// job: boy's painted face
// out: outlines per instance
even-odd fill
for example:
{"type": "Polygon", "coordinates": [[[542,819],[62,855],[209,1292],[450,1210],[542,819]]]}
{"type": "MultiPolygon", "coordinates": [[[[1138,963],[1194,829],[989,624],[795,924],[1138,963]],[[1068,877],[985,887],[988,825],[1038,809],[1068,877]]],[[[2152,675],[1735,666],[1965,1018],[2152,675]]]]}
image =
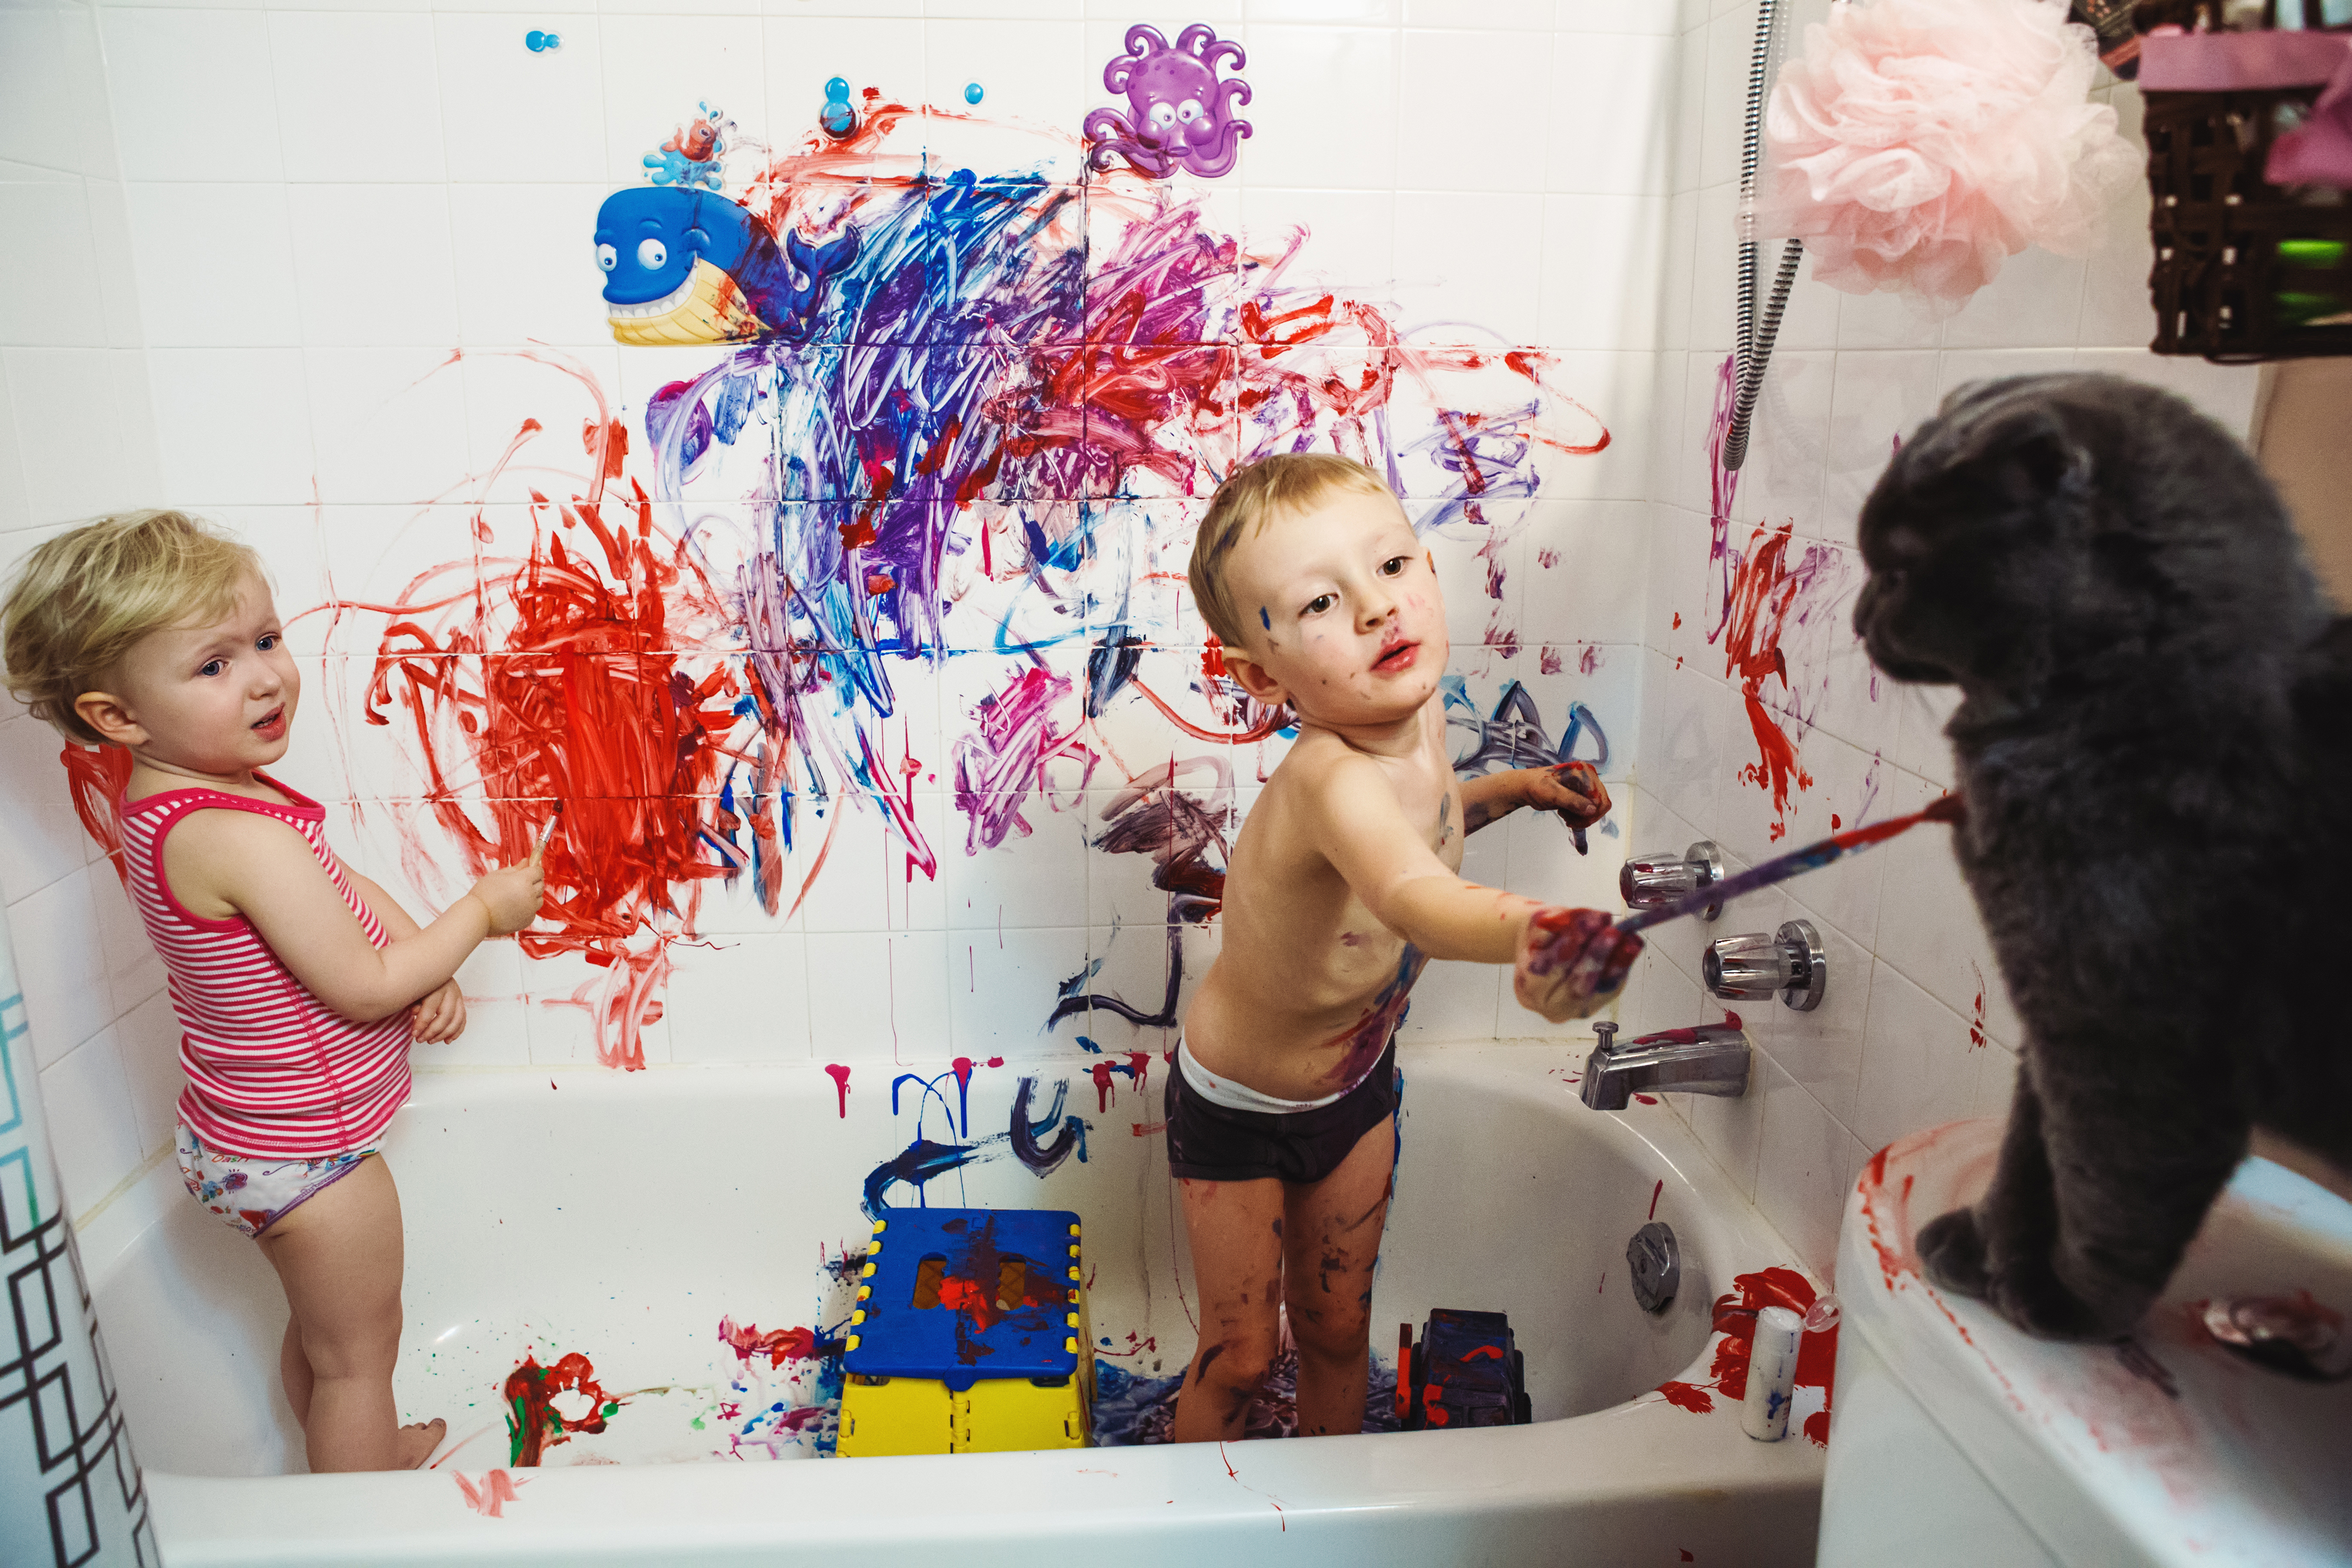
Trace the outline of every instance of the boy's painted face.
{"type": "Polygon", "coordinates": [[[155,631],[133,645],[112,678],[126,725],[121,738],[141,758],[194,774],[234,779],[284,756],[299,693],[299,672],[286,647],[282,627],[267,585],[249,574],[240,584],[235,606],[217,622],[155,631]]]}
{"type": "Polygon", "coordinates": [[[1331,727],[1390,724],[1413,714],[1434,695],[1449,658],[1443,601],[1429,559],[1394,499],[1387,497],[1343,491],[1305,509],[1277,515],[1232,549],[1226,577],[1234,603],[1247,622],[1245,648],[1226,651],[1238,679],[1261,700],[1286,702],[1304,718],[1331,727]]]}

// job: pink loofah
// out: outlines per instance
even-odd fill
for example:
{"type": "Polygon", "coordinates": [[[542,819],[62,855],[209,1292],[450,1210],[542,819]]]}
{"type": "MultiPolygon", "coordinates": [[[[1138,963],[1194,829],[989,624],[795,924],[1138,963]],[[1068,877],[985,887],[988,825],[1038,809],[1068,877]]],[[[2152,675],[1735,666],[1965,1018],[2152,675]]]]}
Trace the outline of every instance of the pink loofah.
{"type": "Polygon", "coordinates": [[[1765,129],[1770,162],[1759,194],[1759,235],[1801,237],[1812,257],[1812,277],[1845,292],[1905,291],[1922,296],[1939,314],[1950,312],[1997,275],[2005,258],[2035,243],[2063,256],[2084,255],[2100,242],[2106,200],[2137,175],[2139,156],[2118,136],[2114,109],[2084,101],[2098,62],[2092,31],[2067,22],[2068,0],[1836,0],[1826,23],[1807,27],[1802,55],[1785,65],[1770,97],[1765,129]]]}

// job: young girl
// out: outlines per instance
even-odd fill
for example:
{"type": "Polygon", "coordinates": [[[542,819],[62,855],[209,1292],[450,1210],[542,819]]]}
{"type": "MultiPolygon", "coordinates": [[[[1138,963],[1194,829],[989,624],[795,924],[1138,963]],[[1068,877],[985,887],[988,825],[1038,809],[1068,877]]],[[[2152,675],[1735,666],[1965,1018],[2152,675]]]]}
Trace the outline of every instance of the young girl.
{"type": "Polygon", "coordinates": [[[421,930],[379,886],[341,865],[323,838],[323,808],[259,771],[286,753],[300,680],[254,553],[173,510],[108,517],[45,543],[28,556],[0,612],[9,689],[74,743],[123,747],[134,761],[119,810],[130,890],[167,969],[188,1085],[179,1100],[178,1154],[185,1185],[199,1202],[257,1241],[280,1278],[290,1311],[280,1371],[314,1472],[416,1468],[440,1442],[444,1422],[398,1426],[391,1382],[401,1328],[402,1223],[396,1190],[376,1144],[409,1092],[408,1041],[455,1039],[466,1018],[452,975],[477,944],[529,925],[543,895],[539,861],[494,872],[421,930]]]}

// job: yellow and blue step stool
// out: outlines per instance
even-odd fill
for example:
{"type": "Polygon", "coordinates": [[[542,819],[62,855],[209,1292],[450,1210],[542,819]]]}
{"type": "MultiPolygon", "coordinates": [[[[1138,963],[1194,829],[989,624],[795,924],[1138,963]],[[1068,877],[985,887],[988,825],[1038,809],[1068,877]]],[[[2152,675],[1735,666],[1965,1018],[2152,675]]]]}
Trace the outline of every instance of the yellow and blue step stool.
{"type": "Polygon", "coordinates": [[[1078,1215],[1068,1210],[896,1208],[876,1222],[845,1343],[845,1385],[836,1452],[844,1456],[1030,1450],[1086,1446],[1090,1436],[1093,1372],[1078,1215]]]}

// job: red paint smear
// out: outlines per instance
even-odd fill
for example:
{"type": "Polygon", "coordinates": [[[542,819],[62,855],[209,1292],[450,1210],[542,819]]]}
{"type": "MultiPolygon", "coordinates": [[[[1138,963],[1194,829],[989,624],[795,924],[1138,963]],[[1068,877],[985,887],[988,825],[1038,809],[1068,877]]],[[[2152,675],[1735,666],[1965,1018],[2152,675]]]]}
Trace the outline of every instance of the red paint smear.
{"type": "Polygon", "coordinates": [[[838,1119],[845,1119],[846,1110],[846,1096],[849,1091],[851,1067],[842,1064],[828,1064],[824,1070],[836,1082],[838,1111],[838,1119]]]}
{"type": "Polygon", "coordinates": [[[1661,1385],[1657,1390],[1670,1403],[1691,1413],[1706,1414],[1714,1409],[1712,1397],[1705,1388],[1686,1382],[1675,1381],[1661,1385]]]}
{"type": "Polygon", "coordinates": [[[1633,1097],[1640,1103],[1650,1105],[1661,1103],[1657,1097],[1645,1093],[1637,1093],[1633,1097]]]}
{"type": "Polygon", "coordinates": [[[780,1367],[786,1362],[811,1358],[817,1340],[814,1332],[803,1326],[761,1333],[755,1324],[738,1326],[730,1317],[722,1316],[718,1330],[719,1337],[734,1350],[740,1360],[746,1362],[764,1354],[772,1369],[780,1367]]]}
{"type": "MultiPolygon", "coordinates": [[[[690,619],[721,617],[718,597],[681,545],[655,531],[652,504],[640,488],[616,507],[604,495],[625,449],[625,426],[606,414],[593,376],[573,372],[596,397],[600,414],[583,434],[593,463],[585,491],[559,505],[533,492],[533,539],[527,559],[501,562],[478,557],[420,574],[389,610],[365,710],[369,723],[406,727],[425,768],[429,809],[475,873],[526,859],[551,800],[563,808],[563,829],[545,852],[547,928],[524,932],[519,943],[534,958],[571,953],[604,970],[564,1003],[591,1012],[600,1062],[634,1071],[645,1067],[641,1028],[659,1018],[672,941],[692,936],[701,881],[740,869],[706,850],[735,824],[719,822],[717,800],[727,758],[712,739],[733,727],[737,679],[721,660],[705,672],[689,667],[690,619]]],[[[526,421],[507,455],[509,459],[535,425],[526,421]]],[[[410,830],[410,858],[424,854],[410,830]]]]}
{"type": "Polygon", "coordinates": [[[1580,673],[1588,675],[1594,674],[1601,665],[1602,656],[1598,644],[1587,644],[1580,657],[1579,664],[1580,673]]]}
{"type": "Polygon", "coordinates": [[[530,1355],[507,1377],[502,1391],[508,1412],[511,1466],[537,1468],[545,1448],[560,1444],[575,1432],[602,1433],[605,1427],[605,1410],[622,1402],[608,1396],[594,1380],[593,1365],[585,1356],[575,1352],[543,1368],[530,1355]],[[588,1415],[576,1419],[566,1418],[552,1407],[552,1396],[563,1392],[577,1392],[592,1401],[588,1415]]]}
{"type": "MultiPolygon", "coordinates": [[[[1713,1329],[1719,1335],[1706,1385],[1675,1381],[1660,1386],[1659,1392],[1677,1406],[1698,1414],[1713,1410],[1709,1388],[1736,1402],[1744,1398],[1757,1312],[1765,1306],[1780,1306],[1803,1316],[1813,1304],[1816,1293],[1808,1280],[1793,1270],[1775,1267],[1734,1277],[1735,1291],[1717,1299],[1713,1310],[1713,1329]]],[[[1802,1335],[1795,1374],[1796,1387],[1821,1387],[1824,1400],[1822,1413],[1806,1421],[1803,1433],[1816,1443],[1826,1445],[1830,1403],[1833,1394],[1837,1326],[1802,1335]]]]}
{"type": "Polygon", "coordinates": [[[1091,1075],[1098,1095],[1098,1113],[1107,1113],[1115,1092],[1111,1077],[1118,1065],[1108,1061],[1097,1061],[1091,1065],[1091,1075]]]}
{"type": "Polygon", "coordinates": [[[120,828],[120,805],[135,761],[128,750],[110,745],[93,748],[71,744],[63,747],[58,758],[66,771],[74,809],[87,834],[102,849],[127,890],[129,884],[120,828]]]}
{"type": "Polygon", "coordinates": [[[505,1469],[493,1469],[485,1475],[479,1488],[467,1479],[462,1472],[452,1472],[452,1476],[470,1509],[489,1518],[501,1518],[503,1504],[517,1500],[517,1488],[525,1482],[516,1480],[505,1469]]]}
{"type": "Polygon", "coordinates": [[[1647,1218],[1654,1220],[1657,1206],[1663,1192],[1663,1178],[1659,1178],[1655,1184],[1647,1218]]]}

